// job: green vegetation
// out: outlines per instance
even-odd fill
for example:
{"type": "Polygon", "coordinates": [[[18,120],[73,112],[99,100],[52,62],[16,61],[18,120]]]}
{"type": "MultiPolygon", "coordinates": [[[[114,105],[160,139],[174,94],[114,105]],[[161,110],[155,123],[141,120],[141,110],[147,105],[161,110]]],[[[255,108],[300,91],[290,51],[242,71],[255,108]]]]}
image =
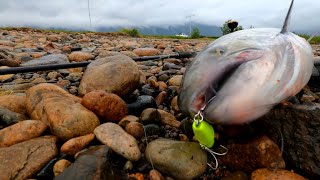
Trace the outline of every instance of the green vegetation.
{"type": "MultiPolygon", "coordinates": [[[[319,44],[320,42],[320,36],[314,36],[310,42],[310,44],[319,44]]],[[[310,35],[302,34],[296,34],[299,35],[301,37],[306,39],[307,41],[311,36],[310,35]]]]}
{"type": "Polygon", "coordinates": [[[196,27],[194,28],[193,29],[191,33],[191,38],[193,39],[200,38],[201,37],[200,32],[200,30],[196,27]]]}
{"type": "MultiPolygon", "coordinates": [[[[225,35],[231,33],[231,30],[228,26],[228,21],[231,21],[229,20],[227,21],[224,21],[226,22],[222,25],[221,30],[222,34],[225,35]]],[[[244,28],[240,25],[238,25],[237,29],[236,27],[234,31],[244,30],[242,29],[244,28]]]]}
{"type": "Polygon", "coordinates": [[[120,32],[123,33],[127,34],[132,37],[139,37],[140,35],[140,34],[139,30],[135,28],[131,29],[129,29],[123,28],[125,29],[121,29],[120,32]]]}

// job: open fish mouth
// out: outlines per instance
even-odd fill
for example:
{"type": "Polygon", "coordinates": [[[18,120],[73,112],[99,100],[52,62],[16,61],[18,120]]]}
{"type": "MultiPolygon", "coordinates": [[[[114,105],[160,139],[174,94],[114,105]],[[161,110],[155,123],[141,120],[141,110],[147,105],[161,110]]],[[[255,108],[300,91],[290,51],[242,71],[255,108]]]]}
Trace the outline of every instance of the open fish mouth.
{"type": "Polygon", "coordinates": [[[225,83],[230,79],[235,72],[236,72],[240,65],[238,65],[238,66],[230,68],[220,74],[220,78],[217,79],[212,81],[213,82],[208,83],[208,86],[204,87],[205,88],[200,89],[199,93],[195,95],[195,97],[191,104],[191,110],[195,113],[199,112],[200,110],[204,110],[206,106],[217,98],[219,98],[220,91],[225,83]]]}

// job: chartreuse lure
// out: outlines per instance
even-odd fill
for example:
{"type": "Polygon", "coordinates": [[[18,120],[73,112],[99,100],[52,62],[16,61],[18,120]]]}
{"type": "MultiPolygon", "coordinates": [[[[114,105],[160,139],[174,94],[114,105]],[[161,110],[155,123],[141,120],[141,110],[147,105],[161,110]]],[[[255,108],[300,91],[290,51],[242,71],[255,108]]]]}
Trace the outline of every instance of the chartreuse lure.
{"type": "Polygon", "coordinates": [[[226,154],[228,150],[224,146],[220,145],[220,146],[226,150],[224,153],[218,153],[211,150],[210,148],[212,148],[214,144],[214,130],[212,126],[208,122],[204,121],[204,118],[202,114],[202,110],[200,110],[194,117],[192,128],[195,135],[195,137],[199,142],[200,146],[207,151],[214,157],[215,161],[215,168],[212,167],[211,164],[207,163],[209,167],[210,166],[214,170],[218,168],[218,161],[215,155],[224,155],[226,154]]]}

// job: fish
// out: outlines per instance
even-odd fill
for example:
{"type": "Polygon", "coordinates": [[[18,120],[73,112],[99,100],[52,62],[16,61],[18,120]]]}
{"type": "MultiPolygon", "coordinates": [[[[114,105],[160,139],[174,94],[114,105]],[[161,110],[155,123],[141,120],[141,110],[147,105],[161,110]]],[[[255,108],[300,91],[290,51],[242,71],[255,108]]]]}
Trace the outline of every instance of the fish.
{"type": "Polygon", "coordinates": [[[309,42],[295,34],[288,31],[288,25],[294,1],[292,0],[283,25],[282,29],[272,28],[256,28],[237,31],[223,36],[215,40],[200,52],[188,66],[183,76],[178,97],[178,105],[182,112],[194,116],[200,111],[206,120],[211,123],[222,124],[239,124],[248,123],[257,119],[267,113],[276,105],[294,96],[301,91],[303,87],[307,84],[311,76],[314,65],[312,48],[309,42]]]}

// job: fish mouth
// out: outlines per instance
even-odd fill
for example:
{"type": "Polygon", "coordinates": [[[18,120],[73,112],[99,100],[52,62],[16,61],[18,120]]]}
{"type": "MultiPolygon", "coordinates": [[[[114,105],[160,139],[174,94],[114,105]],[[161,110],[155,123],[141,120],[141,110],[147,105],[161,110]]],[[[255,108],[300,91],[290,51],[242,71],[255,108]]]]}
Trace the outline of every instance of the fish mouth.
{"type": "Polygon", "coordinates": [[[215,100],[223,98],[221,96],[221,90],[222,88],[233,75],[236,72],[240,65],[236,65],[238,66],[232,67],[220,73],[218,78],[214,78],[214,80],[208,81],[208,84],[204,87],[200,89],[193,100],[191,104],[190,109],[193,113],[196,113],[200,111],[204,111],[207,106],[207,105],[212,104],[215,100]]]}

